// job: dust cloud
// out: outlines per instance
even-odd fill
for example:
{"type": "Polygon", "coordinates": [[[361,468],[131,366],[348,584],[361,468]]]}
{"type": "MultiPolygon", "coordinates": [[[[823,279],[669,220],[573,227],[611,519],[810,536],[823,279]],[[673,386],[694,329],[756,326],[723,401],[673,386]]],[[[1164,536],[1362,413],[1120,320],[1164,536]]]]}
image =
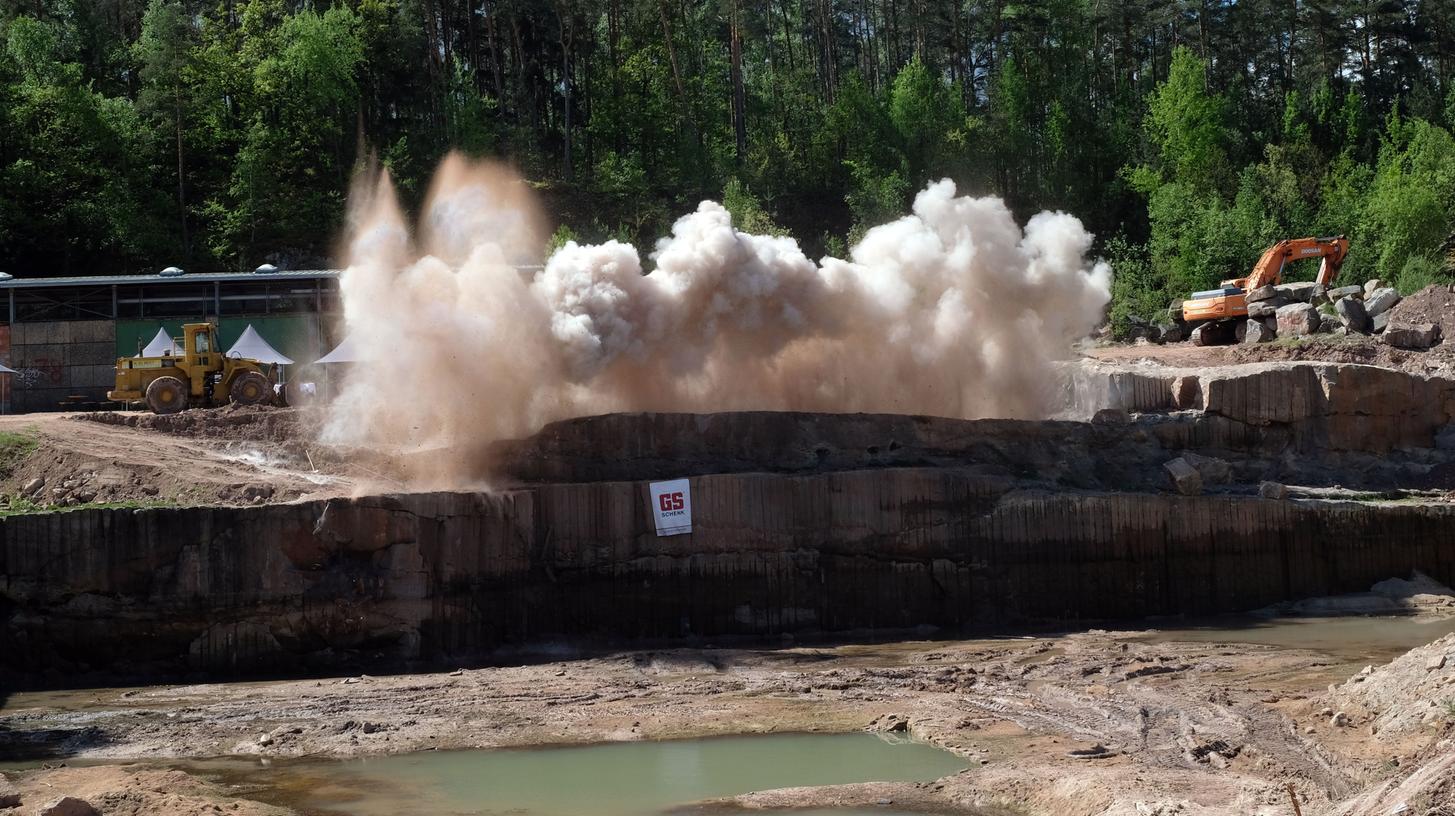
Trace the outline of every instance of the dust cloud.
{"type": "Polygon", "coordinates": [[[386,172],[372,173],[352,191],[346,269],[340,280],[345,327],[363,359],[331,405],[325,436],[333,441],[427,452],[418,480],[438,486],[479,481],[483,451],[495,440],[528,434],[555,419],[613,411],[782,410],[909,413],[959,417],[1039,418],[1051,413],[1056,393],[1052,363],[1098,324],[1109,299],[1110,267],[1087,260],[1093,237],[1070,214],[1042,212],[1021,228],[1001,199],[960,196],[950,180],[933,183],[915,197],[912,214],[870,230],[846,259],[808,260],[792,238],[740,233],[724,207],[708,200],[680,219],[654,249],[648,273],[636,248],[613,240],[599,245],[566,244],[540,266],[545,224],[529,187],[505,167],[451,156],[440,167],[415,231],[409,229],[386,172]]]}

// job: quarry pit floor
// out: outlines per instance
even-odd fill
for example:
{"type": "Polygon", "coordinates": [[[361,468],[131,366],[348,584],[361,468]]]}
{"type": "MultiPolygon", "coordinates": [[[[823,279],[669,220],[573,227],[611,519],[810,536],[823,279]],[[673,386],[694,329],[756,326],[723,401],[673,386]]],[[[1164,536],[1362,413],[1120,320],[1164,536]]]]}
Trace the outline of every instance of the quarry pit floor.
{"type": "Polygon", "coordinates": [[[1376,730],[1381,706],[1356,704],[1344,690],[1364,680],[1390,694],[1424,678],[1430,655],[1455,651],[1455,622],[1418,617],[1273,621],[1245,618],[1194,627],[1168,620],[1166,630],[1089,631],[973,640],[907,641],[755,648],[700,647],[611,653],[436,673],[19,693],[0,707],[0,742],[57,750],[70,766],[12,774],[30,803],[56,790],[93,792],[104,813],[205,814],[215,805],[242,814],[303,813],[287,790],[269,787],[266,771],[251,775],[210,771],[193,760],[238,756],[262,767],[301,758],[351,758],[412,752],[802,732],[901,731],[960,755],[969,769],[931,783],[876,783],[749,793],[719,804],[730,809],[864,807],[887,801],[912,812],[977,813],[988,807],[1047,814],[1178,813],[1183,814],[1288,813],[1291,783],[1305,814],[1386,813],[1384,789],[1415,780],[1403,797],[1413,813],[1441,815],[1455,802],[1455,767],[1450,746],[1455,714],[1410,728],[1376,730]],[[1435,641],[1390,667],[1410,642],[1435,641]]]}

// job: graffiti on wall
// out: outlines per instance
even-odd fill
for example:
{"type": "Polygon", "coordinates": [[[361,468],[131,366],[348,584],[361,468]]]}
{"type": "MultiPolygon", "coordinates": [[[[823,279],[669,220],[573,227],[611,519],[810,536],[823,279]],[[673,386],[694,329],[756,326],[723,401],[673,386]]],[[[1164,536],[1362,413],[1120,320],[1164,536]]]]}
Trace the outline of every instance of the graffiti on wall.
{"type": "Polygon", "coordinates": [[[14,376],[15,387],[30,388],[52,386],[61,386],[63,379],[63,368],[61,362],[53,362],[49,358],[42,357],[34,359],[31,365],[19,368],[14,376]]]}

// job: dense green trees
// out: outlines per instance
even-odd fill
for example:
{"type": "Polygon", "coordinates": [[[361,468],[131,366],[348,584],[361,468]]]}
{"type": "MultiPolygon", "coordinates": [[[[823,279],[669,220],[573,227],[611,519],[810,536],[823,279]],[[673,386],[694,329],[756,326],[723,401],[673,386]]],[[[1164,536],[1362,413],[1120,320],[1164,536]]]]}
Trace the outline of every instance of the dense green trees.
{"type": "Polygon", "coordinates": [[[351,169],[370,151],[391,168],[408,204],[418,201],[434,163],[452,146],[509,159],[540,189],[565,236],[650,241],[701,197],[720,197],[753,226],[797,235],[811,251],[843,251],[865,227],[900,214],[926,180],[950,175],[966,190],[1002,195],[1022,215],[1044,208],[1070,210],[1096,232],[1118,271],[1116,316],[1154,313],[1175,297],[1246,271],[1266,242],[1293,234],[1346,233],[1355,241],[1349,275],[1386,277],[1407,288],[1447,274],[1446,244],[1455,224],[1455,4],[1444,0],[703,0],[0,0],[0,269],[18,274],[120,272],[178,263],[194,269],[246,269],[265,260],[295,266],[325,262],[340,226],[351,169]]]}

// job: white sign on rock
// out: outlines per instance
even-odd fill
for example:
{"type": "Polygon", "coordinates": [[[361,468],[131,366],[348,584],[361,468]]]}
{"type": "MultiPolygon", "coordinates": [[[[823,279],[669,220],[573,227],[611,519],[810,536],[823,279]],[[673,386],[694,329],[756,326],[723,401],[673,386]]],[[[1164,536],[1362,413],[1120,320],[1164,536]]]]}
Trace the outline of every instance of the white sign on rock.
{"type": "Polygon", "coordinates": [[[651,511],[655,519],[657,536],[668,536],[691,533],[692,529],[692,519],[690,485],[687,478],[663,482],[654,482],[649,485],[651,511]]]}

